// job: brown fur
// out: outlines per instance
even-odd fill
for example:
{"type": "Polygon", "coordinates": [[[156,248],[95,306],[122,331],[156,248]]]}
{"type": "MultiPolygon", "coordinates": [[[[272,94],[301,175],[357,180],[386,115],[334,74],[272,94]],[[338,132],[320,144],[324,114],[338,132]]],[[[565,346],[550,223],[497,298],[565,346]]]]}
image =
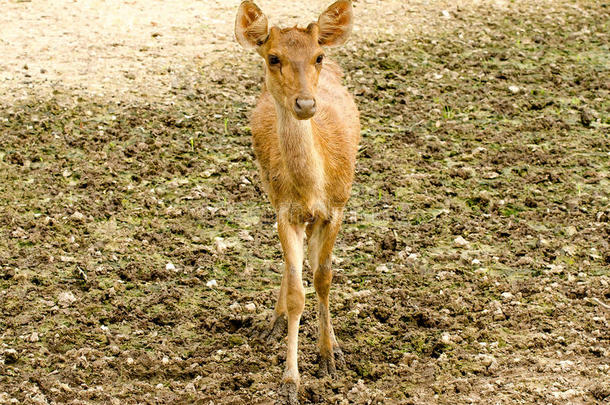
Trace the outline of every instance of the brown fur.
{"type": "Polygon", "coordinates": [[[342,72],[334,62],[323,58],[323,46],[332,46],[344,43],[351,30],[352,10],[350,1],[340,0],[329,7],[317,21],[306,28],[295,27],[284,29],[273,27],[267,32],[267,19],[259,8],[250,1],[243,1],[236,19],[236,39],[245,47],[254,48],[265,60],[265,86],[251,117],[253,144],[263,185],[278,216],[278,232],[286,264],[272,323],[272,335],[287,317],[288,331],[286,365],[281,392],[284,403],[297,404],[296,390],[299,382],[297,359],[299,321],[304,307],[305,294],[302,281],[303,241],[307,235],[309,259],[314,275],[314,285],[319,299],[320,349],[320,371],[323,375],[335,373],[335,365],[342,355],[333,331],[329,309],[329,293],[332,276],[331,263],[333,246],[340,227],[344,207],[350,194],[360,133],[359,114],[353,99],[341,83],[342,72]]]}
{"type": "Polygon", "coordinates": [[[332,208],[339,208],[345,206],[350,194],[355,162],[355,157],[360,136],[359,117],[354,101],[347,91],[340,83],[342,72],[334,62],[326,60],[320,74],[317,98],[318,110],[312,119],[312,125],[315,147],[323,163],[324,171],[324,194],[321,201],[326,209],[322,212],[311,212],[312,207],[306,206],[311,196],[307,195],[308,187],[316,180],[308,178],[312,172],[308,167],[308,156],[303,156],[303,149],[298,146],[299,139],[290,139],[291,142],[281,143],[278,134],[276,109],[271,95],[265,88],[251,116],[251,126],[253,137],[253,144],[260,170],[261,178],[273,206],[277,209],[284,203],[294,203],[300,205],[304,212],[326,219],[332,208]]]}

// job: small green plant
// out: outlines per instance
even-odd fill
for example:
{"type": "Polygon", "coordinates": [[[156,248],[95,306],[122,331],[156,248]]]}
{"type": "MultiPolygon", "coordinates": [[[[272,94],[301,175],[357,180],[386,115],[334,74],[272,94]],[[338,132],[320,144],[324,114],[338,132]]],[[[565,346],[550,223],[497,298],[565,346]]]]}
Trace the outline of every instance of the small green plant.
{"type": "Polygon", "coordinates": [[[454,118],[455,116],[455,112],[451,106],[445,105],[444,107],[443,105],[442,115],[443,119],[448,120],[450,120],[454,118]]]}

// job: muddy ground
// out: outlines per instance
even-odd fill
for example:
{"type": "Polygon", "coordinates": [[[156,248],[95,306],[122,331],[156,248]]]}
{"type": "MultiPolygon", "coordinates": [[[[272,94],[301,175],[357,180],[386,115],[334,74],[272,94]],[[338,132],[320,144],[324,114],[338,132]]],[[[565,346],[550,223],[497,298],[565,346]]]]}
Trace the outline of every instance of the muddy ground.
{"type": "MultiPolygon", "coordinates": [[[[362,141],[354,189],[335,251],[331,312],[347,363],[336,379],[317,379],[315,295],[307,268],[307,301],[300,334],[301,401],[305,404],[463,404],[589,404],[610,402],[610,228],[609,3],[582,1],[556,1],[544,7],[516,1],[499,8],[489,3],[446,11],[447,27],[418,35],[358,35],[347,49],[332,50],[362,111],[362,141]]],[[[262,345],[255,339],[265,326],[278,289],[282,264],[273,211],[263,196],[251,149],[247,116],[260,89],[260,65],[243,52],[201,67],[201,78],[181,83],[168,92],[172,105],[141,99],[127,102],[57,89],[51,94],[2,103],[0,113],[0,404],[261,404],[274,402],[283,367],[286,344],[262,345]]]]}

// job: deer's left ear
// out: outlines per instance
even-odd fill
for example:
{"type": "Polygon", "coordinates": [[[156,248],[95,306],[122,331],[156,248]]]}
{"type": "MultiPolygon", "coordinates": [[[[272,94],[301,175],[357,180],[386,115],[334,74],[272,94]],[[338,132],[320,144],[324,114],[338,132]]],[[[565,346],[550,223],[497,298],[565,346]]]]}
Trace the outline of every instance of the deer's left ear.
{"type": "Polygon", "coordinates": [[[320,16],[318,20],[319,32],[319,37],[318,41],[321,46],[334,46],[341,45],[346,42],[352,30],[353,11],[351,1],[347,0],[339,0],[328,7],[320,16]]]}
{"type": "Polygon", "coordinates": [[[258,6],[251,1],[243,1],[238,10],[235,23],[235,36],[239,44],[246,48],[253,48],[262,45],[267,37],[268,33],[268,19],[258,6]]]}

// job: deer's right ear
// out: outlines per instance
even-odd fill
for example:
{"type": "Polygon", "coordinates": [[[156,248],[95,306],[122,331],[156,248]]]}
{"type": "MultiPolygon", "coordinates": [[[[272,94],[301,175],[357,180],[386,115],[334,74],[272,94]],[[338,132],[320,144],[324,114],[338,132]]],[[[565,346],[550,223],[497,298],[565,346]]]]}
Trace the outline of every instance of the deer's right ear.
{"type": "Polygon", "coordinates": [[[247,0],[242,2],[237,13],[235,24],[235,35],[237,42],[245,48],[253,48],[262,45],[267,37],[268,33],[268,23],[267,18],[258,6],[251,1],[247,0]]]}

